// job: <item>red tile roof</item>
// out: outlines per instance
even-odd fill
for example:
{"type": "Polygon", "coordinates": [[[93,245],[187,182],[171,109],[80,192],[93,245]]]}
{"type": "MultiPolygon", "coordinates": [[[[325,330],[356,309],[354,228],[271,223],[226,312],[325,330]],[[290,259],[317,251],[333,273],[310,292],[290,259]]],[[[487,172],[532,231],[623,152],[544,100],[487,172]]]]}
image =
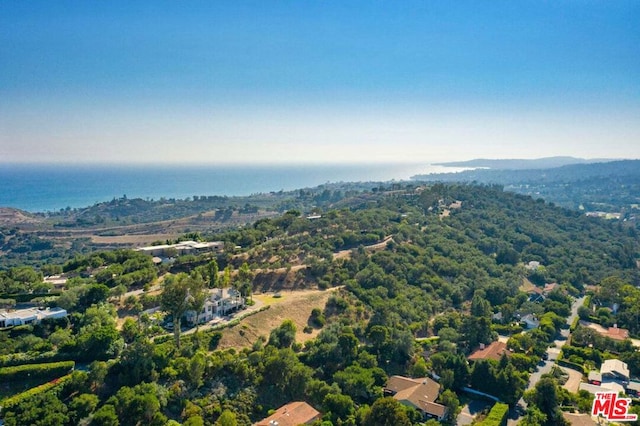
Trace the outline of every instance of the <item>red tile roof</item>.
{"type": "Polygon", "coordinates": [[[629,337],[629,331],[626,329],[615,327],[611,327],[606,331],[605,336],[615,340],[623,340],[629,337]]]}
{"type": "Polygon", "coordinates": [[[489,345],[484,348],[479,349],[469,355],[468,359],[472,361],[481,360],[491,359],[496,360],[500,360],[503,354],[510,355],[505,342],[495,341],[489,345]]]}
{"type": "Polygon", "coordinates": [[[310,424],[314,421],[321,418],[320,413],[311,406],[305,402],[296,401],[298,402],[292,402],[281,407],[273,414],[255,424],[255,426],[269,426],[275,424],[279,426],[297,426],[303,424],[310,424]]]}

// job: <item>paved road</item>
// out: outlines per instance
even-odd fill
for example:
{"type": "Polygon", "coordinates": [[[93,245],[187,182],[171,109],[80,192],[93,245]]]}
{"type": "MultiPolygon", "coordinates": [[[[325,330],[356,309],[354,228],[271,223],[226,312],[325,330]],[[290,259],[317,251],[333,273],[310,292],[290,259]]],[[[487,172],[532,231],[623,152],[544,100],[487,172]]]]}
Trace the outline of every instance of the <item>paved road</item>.
{"type": "MultiPolygon", "coordinates": [[[[570,329],[561,329],[559,338],[554,341],[554,346],[547,349],[548,360],[540,362],[537,371],[531,374],[528,385],[526,390],[533,389],[543,375],[550,372],[562,348],[567,342],[570,335],[570,329]]],[[[527,407],[526,403],[521,397],[515,409],[510,411],[510,416],[508,420],[507,426],[516,426],[522,413],[524,413],[527,407]]],[[[585,297],[584,296],[573,301],[571,309],[571,313],[567,319],[567,324],[570,326],[578,315],[578,308],[583,305],[585,297]]]]}

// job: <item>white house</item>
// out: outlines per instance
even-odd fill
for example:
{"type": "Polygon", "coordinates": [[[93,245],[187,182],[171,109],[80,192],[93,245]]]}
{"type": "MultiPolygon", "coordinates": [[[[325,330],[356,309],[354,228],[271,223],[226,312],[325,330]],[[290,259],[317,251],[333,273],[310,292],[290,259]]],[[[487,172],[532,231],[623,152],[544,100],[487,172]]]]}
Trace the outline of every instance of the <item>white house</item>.
{"type": "Polygon", "coordinates": [[[529,314],[522,317],[521,322],[524,323],[524,324],[527,329],[533,329],[538,327],[540,323],[538,319],[532,314],[529,314]]]}
{"type": "Polygon", "coordinates": [[[245,300],[240,293],[240,292],[232,288],[226,288],[222,289],[213,289],[205,302],[203,310],[196,316],[196,311],[192,310],[185,312],[186,319],[189,324],[204,323],[209,322],[215,318],[224,316],[231,312],[244,308],[245,304],[245,300]]]}
{"type": "Polygon", "coordinates": [[[616,359],[610,359],[604,361],[601,366],[600,372],[603,379],[608,379],[625,381],[629,381],[630,376],[630,372],[627,364],[620,360],[616,359]]]}
{"type": "Polygon", "coordinates": [[[63,318],[67,316],[67,311],[61,308],[48,308],[43,310],[36,308],[29,308],[27,309],[23,309],[12,311],[0,311],[0,328],[38,323],[45,319],[50,319],[63,318]]]}
{"type": "Polygon", "coordinates": [[[207,242],[184,241],[176,244],[166,245],[159,245],[143,247],[139,248],[136,250],[155,257],[164,257],[172,251],[177,255],[194,254],[210,251],[222,251],[224,247],[223,241],[207,242]]]}

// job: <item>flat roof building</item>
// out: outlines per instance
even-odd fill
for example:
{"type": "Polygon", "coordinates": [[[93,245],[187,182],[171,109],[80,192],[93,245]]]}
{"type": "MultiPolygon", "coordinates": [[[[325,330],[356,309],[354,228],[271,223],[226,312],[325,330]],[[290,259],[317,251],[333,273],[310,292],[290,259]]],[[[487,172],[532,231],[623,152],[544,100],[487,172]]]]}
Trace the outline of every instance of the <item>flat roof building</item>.
{"type": "Polygon", "coordinates": [[[43,310],[36,308],[28,308],[12,311],[0,311],[0,328],[3,328],[22,325],[36,324],[45,319],[50,319],[63,318],[67,316],[67,310],[60,308],[48,308],[43,310]]]}

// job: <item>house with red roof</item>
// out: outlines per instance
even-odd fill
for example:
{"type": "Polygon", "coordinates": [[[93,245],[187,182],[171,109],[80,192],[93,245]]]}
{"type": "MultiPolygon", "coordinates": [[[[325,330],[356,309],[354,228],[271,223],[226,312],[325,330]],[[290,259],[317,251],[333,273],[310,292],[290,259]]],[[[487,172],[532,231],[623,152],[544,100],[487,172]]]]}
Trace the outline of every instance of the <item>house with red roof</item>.
{"type": "Polygon", "coordinates": [[[277,409],[272,415],[257,422],[254,426],[290,426],[307,425],[311,424],[317,420],[321,419],[321,413],[305,402],[298,401],[287,404],[277,409]]]}
{"type": "Polygon", "coordinates": [[[485,360],[490,359],[498,361],[504,355],[510,356],[510,352],[507,348],[506,342],[495,341],[487,346],[481,344],[478,349],[468,356],[469,361],[485,360]]]}

